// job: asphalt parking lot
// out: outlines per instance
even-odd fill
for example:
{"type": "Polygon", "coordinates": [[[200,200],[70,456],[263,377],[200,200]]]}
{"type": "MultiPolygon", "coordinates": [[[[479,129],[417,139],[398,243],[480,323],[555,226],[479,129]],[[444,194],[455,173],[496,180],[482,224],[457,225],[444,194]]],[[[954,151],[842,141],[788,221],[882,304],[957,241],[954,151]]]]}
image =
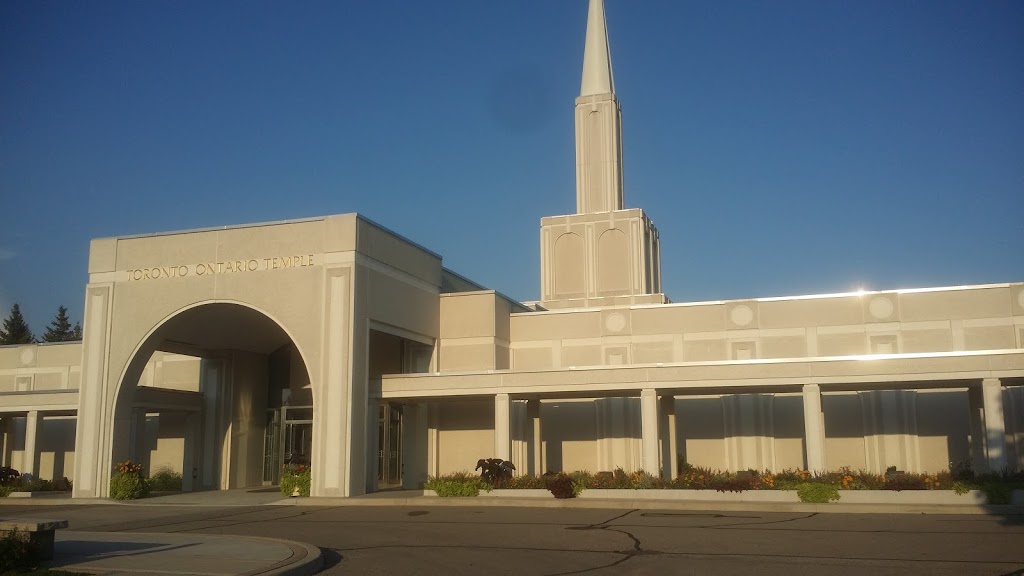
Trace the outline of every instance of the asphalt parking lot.
{"type": "Polygon", "coordinates": [[[70,506],[0,506],[2,516],[63,516],[77,532],[154,532],[254,536],[306,542],[322,548],[326,564],[324,574],[541,574],[755,574],[946,575],[997,575],[1024,574],[1024,516],[973,515],[855,514],[572,509],[491,507],[342,506],[338,507],[250,506],[221,507],[120,505],[70,506]]]}

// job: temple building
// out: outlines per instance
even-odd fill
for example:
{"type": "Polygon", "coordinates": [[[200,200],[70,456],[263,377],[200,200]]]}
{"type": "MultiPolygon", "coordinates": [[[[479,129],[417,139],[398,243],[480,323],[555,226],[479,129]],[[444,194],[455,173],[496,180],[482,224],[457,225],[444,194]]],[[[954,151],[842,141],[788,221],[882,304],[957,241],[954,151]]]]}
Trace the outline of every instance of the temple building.
{"type": "Polygon", "coordinates": [[[473,468],[478,458],[509,458],[522,475],[561,470],[640,470],[672,477],[681,462],[727,470],[838,469],[942,471],[953,462],[970,461],[977,470],[1024,469],[1024,282],[707,302],[669,302],[662,287],[659,231],[642,209],[627,208],[623,177],[621,123],[603,1],[590,0],[580,92],[575,101],[576,214],[545,217],[540,222],[540,290],[537,302],[517,302],[444,267],[441,256],[357,214],[93,240],[90,245],[83,342],[0,347],[0,423],[3,464],[42,478],[72,477],[74,497],[105,497],[113,463],[132,458],[151,471],[166,467],[183,474],[185,490],[216,490],[275,484],[286,461],[312,464],[312,496],[353,496],[394,487],[419,488],[428,476],[473,468]]]}

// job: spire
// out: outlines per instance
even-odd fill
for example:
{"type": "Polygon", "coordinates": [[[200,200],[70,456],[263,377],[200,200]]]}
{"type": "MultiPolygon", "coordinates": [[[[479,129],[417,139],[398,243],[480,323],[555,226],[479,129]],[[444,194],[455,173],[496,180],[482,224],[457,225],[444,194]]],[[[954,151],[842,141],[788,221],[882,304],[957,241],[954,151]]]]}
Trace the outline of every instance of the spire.
{"type": "Polygon", "coordinates": [[[582,79],[580,96],[585,96],[614,93],[614,85],[603,0],[590,0],[586,37],[582,79]]]}

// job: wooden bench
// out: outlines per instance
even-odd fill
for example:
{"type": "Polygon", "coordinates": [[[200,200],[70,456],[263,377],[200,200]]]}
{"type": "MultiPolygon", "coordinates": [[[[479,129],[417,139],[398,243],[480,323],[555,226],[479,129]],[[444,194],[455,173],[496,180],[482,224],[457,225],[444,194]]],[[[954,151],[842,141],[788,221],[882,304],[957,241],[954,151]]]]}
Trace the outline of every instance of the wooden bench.
{"type": "Polygon", "coordinates": [[[19,519],[0,519],[0,531],[3,535],[14,534],[33,545],[38,550],[40,560],[48,560],[53,559],[55,530],[68,527],[68,520],[62,520],[27,518],[19,519]]]}

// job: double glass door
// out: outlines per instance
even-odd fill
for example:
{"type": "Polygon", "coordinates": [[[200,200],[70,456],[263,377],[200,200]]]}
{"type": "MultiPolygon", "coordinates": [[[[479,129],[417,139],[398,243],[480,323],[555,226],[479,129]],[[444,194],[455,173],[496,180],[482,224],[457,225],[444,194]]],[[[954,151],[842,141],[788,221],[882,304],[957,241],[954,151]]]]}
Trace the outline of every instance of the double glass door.
{"type": "Polygon", "coordinates": [[[379,406],[377,481],[378,489],[382,489],[400,487],[402,483],[402,429],[403,421],[402,406],[397,404],[383,403],[379,406]]]}
{"type": "Polygon", "coordinates": [[[309,465],[311,461],[312,435],[312,406],[285,407],[267,410],[264,446],[263,484],[278,484],[282,465],[293,464],[309,465]]]}

